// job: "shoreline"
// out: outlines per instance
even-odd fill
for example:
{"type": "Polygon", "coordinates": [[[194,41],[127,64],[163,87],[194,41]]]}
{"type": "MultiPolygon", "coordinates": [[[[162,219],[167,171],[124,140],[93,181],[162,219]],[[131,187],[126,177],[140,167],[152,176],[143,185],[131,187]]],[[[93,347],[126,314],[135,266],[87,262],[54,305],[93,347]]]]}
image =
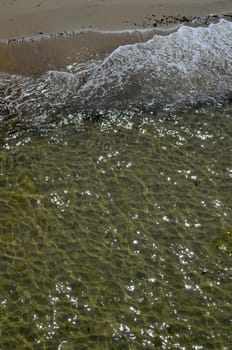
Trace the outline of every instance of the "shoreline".
{"type": "Polygon", "coordinates": [[[85,30],[104,30],[111,31],[118,30],[139,29],[175,23],[179,20],[194,18],[201,18],[215,13],[220,14],[232,12],[232,5],[231,0],[223,0],[215,2],[214,0],[205,0],[203,4],[201,0],[143,0],[142,5],[140,0],[45,0],[21,0],[20,3],[4,0],[0,6],[0,41],[3,42],[27,38],[33,38],[39,36],[58,36],[67,33],[79,32],[85,30]]]}
{"type": "Polygon", "coordinates": [[[182,24],[194,27],[207,26],[211,23],[218,23],[222,18],[232,20],[232,13],[231,15],[221,16],[213,15],[200,18],[186,17],[178,17],[173,20],[173,16],[164,17],[162,21],[156,26],[148,26],[144,28],[137,28],[117,30],[105,30],[89,29],[68,33],[61,33],[46,35],[39,35],[32,38],[24,38],[0,42],[0,72],[4,73],[28,76],[38,77],[51,70],[63,70],[72,73],[76,73],[67,67],[74,65],[81,64],[85,62],[89,62],[93,59],[104,58],[119,46],[144,42],[150,39],[155,35],[160,35],[164,36],[176,31],[182,24]]]}
{"type": "Polygon", "coordinates": [[[3,0],[0,13],[0,72],[33,76],[38,76],[50,70],[64,69],[70,64],[87,60],[97,55],[102,57],[110,53],[120,45],[131,44],[148,40],[155,34],[160,34],[164,35],[176,29],[182,24],[194,26],[204,26],[216,22],[221,18],[232,20],[232,5],[231,0],[223,0],[216,2],[212,0],[206,0],[203,5],[200,0],[172,0],[144,0],[142,5],[140,0],[37,0],[21,0],[20,4],[16,1],[3,0]],[[211,14],[218,13],[218,15],[211,14]]]}
{"type": "Polygon", "coordinates": [[[24,36],[13,38],[4,39],[0,39],[0,44],[19,44],[27,42],[36,42],[45,39],[45,40],[54,39],[59,39],[71,37],[75,37],[86,34],[90,32],[101,34],[107,34],[111,35],[115,34],[132,33],[138,32],[136,33],[156,32],[162,35],[168,34],[172,31],[175,31],[181,25],[188,25],[194,27],[203,26],[207,26],[212,23],[216,23],[223,19],[227,20],[232,21],[232,11],[227,13],[214,14],[210,14],[206,16],[183,16],[179,15],[175,16],[163,16],[162,18],[154,20],[152,23],[147,23],[146,25],[140,26],[134,25],[134,27],[118,28],[106,28],[104,29],[94,28],[91,26],[88,27],[70,31],[60,31],[52,33],[45,33],[41,31],[32,36],[24,36]]]}

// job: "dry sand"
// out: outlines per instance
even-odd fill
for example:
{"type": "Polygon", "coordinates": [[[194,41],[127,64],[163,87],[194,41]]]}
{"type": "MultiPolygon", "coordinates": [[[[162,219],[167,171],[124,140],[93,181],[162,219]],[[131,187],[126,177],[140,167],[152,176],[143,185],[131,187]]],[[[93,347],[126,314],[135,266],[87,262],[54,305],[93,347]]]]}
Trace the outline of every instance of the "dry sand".
{"type": "Polygon", "coordinates": [[[143,35],[138,32],[139,28],[155,28],[165,24],[168,20],[171,24],[178,21],[173,20],[170,16],[178,17],[185,16],[189,18],[206,16],[212,13],[232,13],[232,0],[226,0],[106,0],[0,0],[0,72],[38,75],[49,69],[62,68],[70,62],[80,60],[94,53],[104,54],[111,51],[120,44],[146,40],[150,33],[143,35]],[[93,30],[114,31],[133,29],[137,31],[133,34],[126,33],[122,35],[97,33],[93,30]],[[83,53],[88,49],[87,55],[83,53]],[[53,38],[60,40],[49,40],[53,38]]]}
{"type": "Polygon", "coordinates": [[[232,11],[232,0],[131,0],[1,0],[0,5],[0,40],[12,38],[30,37],[42,33],[69,32],[91,27],[97,29],[104,29],[106,30],[130,28],[135,26],[142,27],[149,24],[149,16],[156,15],[157,18],[170,15],[203,16],[212,13],[216,13],[232,11]]]}

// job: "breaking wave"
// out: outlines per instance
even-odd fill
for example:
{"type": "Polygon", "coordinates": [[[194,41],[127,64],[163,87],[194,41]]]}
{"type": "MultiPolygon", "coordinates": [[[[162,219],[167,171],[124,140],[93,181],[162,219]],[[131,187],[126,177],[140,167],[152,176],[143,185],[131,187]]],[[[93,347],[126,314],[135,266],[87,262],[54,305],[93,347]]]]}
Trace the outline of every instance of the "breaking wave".
{"type": "Polygon", "coordinates": [[[38,78],[34,78],[0,73],[0,114],[1,118],[17,115],[29,115],[37,117],[64,111],[71,113],[86,109],[109,108],[141,105],[150,108],[174,108],[186,106],[193,106],[199,103],[219,103],[232,98],[232,23],[223,19],[218,23],[204,27],[191,27],[183,25],[176,31],[165,36],[156,34],[151,40],[142,43],[120,46],[109,55],[101,61],[92,62],[81,68],[75,73],[70,73],[63,71],[50,71],[38,78]]]}

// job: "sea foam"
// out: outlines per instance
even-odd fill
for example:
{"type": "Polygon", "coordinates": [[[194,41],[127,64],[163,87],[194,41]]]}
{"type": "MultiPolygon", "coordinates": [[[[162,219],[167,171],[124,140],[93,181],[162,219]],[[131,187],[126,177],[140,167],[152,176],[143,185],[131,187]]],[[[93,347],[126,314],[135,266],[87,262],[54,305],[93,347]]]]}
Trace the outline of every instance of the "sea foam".
{"type": "Polygon", "coordinates": [[[73,112],[82,110],[86,108],[90,109],[118,107],[123,108],[129,105],[142,105],[150,108],[179,107],[188,105],[193,106],[200,102],[212,103],[219,102],[231,97],[232,91],[232,22],[221,20],[216,24],[212,24],[207,27],[191,27],[183,25],[176,31],[167,35],[156,35],[151,39],[143,43],[120,46],[101,61],[92,62],[83,67],[75,74],[68,72],[51,71],[38,78],[24,77],[0,73],[0,115],[30,114],[36,116],[62,111],[73,112]]]}
{"type": "Polygon", "coordinates": [[[211,99],[218,99],[223,97],[231,91],[232,87],[232,23],[222,19],[218,24],[211,24],[208,28],[202,27],[194,28],[182,25],[177,31],[166,36],[155,35],[152,39],[144,43],[121,46],[111,53],[98,68],[93,71],[88,80],[80,89],[80,93],[85,93],[89,100],[102,97],[105,103],[116,100],[125,101],[132,103],[139,102],[154,105],[176,104],[189,102],[190,103],[211,99]]]}

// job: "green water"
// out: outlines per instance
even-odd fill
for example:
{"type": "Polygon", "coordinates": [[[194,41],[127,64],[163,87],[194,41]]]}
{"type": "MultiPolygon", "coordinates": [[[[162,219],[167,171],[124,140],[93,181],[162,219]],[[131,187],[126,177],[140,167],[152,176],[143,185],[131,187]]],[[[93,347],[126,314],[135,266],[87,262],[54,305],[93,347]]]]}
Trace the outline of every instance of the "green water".
{"type": "Polygon", "coordinates": [[[152,115],[144,113],[132,116],[125,114],[113,119],[105,117],[97,122],[87,121],[78,123],[75,118],[61,119],[46,128],[18,121],[2,122],[0,132],[0,343],[0,350],[51,349],[63,350],[106,349],[216,349],[231,349],[232,303],[231,233],[232,223],[232,111],[229,105],[225,110],[204,110],[175,114],[152,115]]]}

